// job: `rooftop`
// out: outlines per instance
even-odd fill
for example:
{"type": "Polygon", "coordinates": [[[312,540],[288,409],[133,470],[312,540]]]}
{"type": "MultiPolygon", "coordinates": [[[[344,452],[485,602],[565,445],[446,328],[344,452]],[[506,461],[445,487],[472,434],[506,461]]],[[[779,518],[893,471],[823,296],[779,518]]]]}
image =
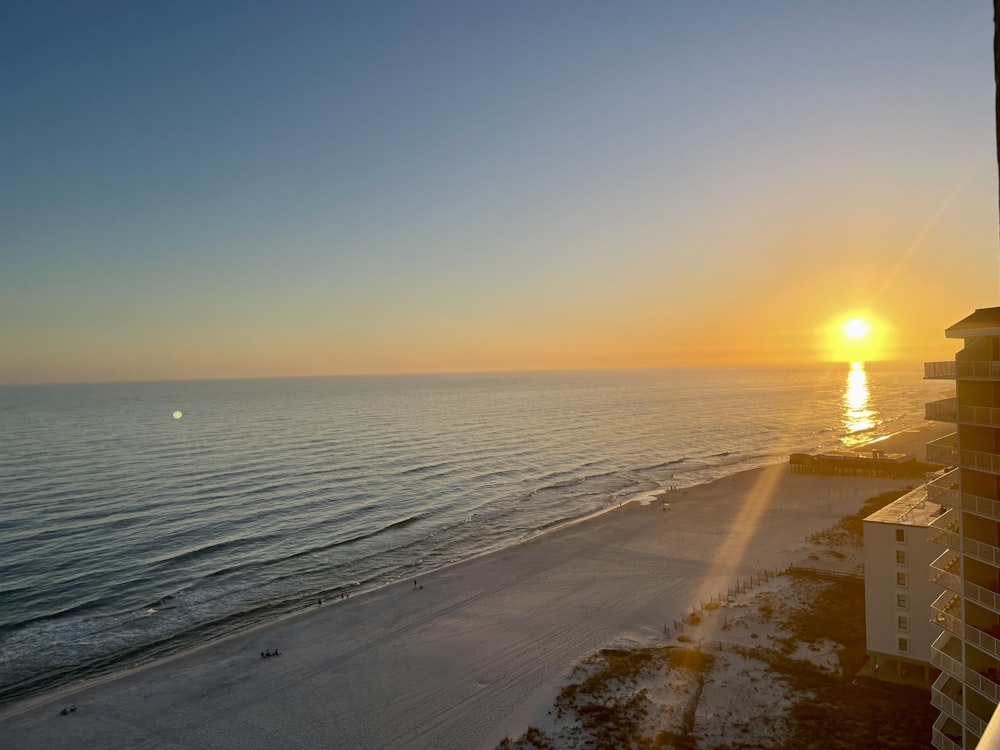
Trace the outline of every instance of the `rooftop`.
{"type": "Polygon", "coordinates": [[[986,335],[1000,335],[1000,307],[978,308],[970,315],[949,327],[945,331],[945,335],[950,338],[968,338],[986,335]]]}
{"type": "Polygon", "coordinates": [[[927,527],[931,521],[943,512],[943,506],[928,500],[926,485],[922,485],[867,517],[864,521],[873,522],[919,526],[927,527]]]}

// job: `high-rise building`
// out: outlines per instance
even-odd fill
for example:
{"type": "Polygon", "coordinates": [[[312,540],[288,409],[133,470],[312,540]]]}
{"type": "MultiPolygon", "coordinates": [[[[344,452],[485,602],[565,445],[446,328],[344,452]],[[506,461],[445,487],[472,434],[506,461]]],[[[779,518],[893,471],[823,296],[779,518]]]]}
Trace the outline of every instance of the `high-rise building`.
{"type": "Polygon", "coordinates": [[[964,341],[953,361],[925,363],[925,378],[955,381],[955,396],[926,404],[926,418],[956,424],[956,433],[928,444],[927,459],[955,467],[927,485],[928,499],[951,508],[932,522],[930,538],[943,545],[943,551],[931,564],[930,576],[946,588],[932,605],[932,617],[941,629],[931,648],[931,663],[943,671],[932,686],[932,702],[941,712],[934,725],[933,745],[941,750],[977,747],[1000,700],[1000,307],[980,309],[947,329],[946,336],[964,341]]]}
{"type": "Polygon", "coordinates": [[[927,615],[930,606],[940,593],[940,582],[927,575],[928,567],[941,551],[941,547],[928,539],[929,533],[938,533],[927,527],[941,512],[941,507],[927,500],[927,486],[922,485],[863,519],[866,635],[870,674],[877,679],[926,686],[937,676],[937,669],[930,666],[930,645],[939,632],[927,615]]]}

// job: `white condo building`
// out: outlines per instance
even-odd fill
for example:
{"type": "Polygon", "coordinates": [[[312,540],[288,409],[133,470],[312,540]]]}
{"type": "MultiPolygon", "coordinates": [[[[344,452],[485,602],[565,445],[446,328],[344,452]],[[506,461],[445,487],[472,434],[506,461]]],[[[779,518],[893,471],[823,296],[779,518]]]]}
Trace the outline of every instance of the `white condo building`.
{"type": "Polygon", "coordinates": [[[866,635],[870,674],[881,680],[928,686],[938,671],[931,666],[931,643],[940,632],[927,615],[932,602],[941,594],[941,586],[927,575],[928,568],[941,552],[941,547],[929,539],[929,524],[946,509],[927,499],[927,489],[925,485],[908,493],[863,520],[864,547],[866,635]]]}
{"type": "Polygon", "coordinates": [[[929,571],[946,589],[933,603],[931,615],[940,630],[931,647],[931,663],[942,671],[932,686],[932,702],[941,712],[934,726],[933,745],[940,750],[976,748],[1000,700],[1000,307],[981,309],[945,330],[948,337],[964,341],[954,361],[926,363],[925,378],[955,381],[955,396],[926,404],[926,418],[956,424],[956,433],[928,444],[927,459],[956,467],[927,485],[928,499],[951,508],[931,523],[931,538],[940,544],[942,550],[929,571]]]}

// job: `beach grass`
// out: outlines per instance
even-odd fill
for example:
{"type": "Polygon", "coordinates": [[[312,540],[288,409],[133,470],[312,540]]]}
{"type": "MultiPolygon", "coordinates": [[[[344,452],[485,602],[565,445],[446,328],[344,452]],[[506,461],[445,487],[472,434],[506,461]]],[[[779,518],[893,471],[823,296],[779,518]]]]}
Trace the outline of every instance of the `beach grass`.
{"type": "MultiPolygon", "coordinates": [[[[679,645],[604,649],[577,665],[556,699],[554,721],[542,728],[534,726],[517,739],[506,738],[500,747],[512,750],[541,750],[545,748],[672,748],[676,750],[742,750],[764,746],[784,750],[873,747],[904,748],[927,746],[937,711],[930,703],[930,691],[906,685],[891,685],[856,676],[866,660],[865,599],[863,582],[849,578],[831,580],[785,575],[781,597],[766,588],[752,597],[750,643],[711,641],[702,649],[691,632],[676,638],[679,645]],[[747,674],[749,683],[728,688],[736,701],[741,690],[760,690],[762,681],[784,698],[774,700],[774,713],[725,719],[731,723],[726,740],[702,737],[707,716],[722,723],[722,711],[703,702],[719,699],[720,692],[702,699],[707,680],[725,686],[734,674],[747,674]],[[822,651],[836,655],[833,663],[811,660],[805,655],[822,651]],[[725,675],[712,674],[718,659],[725,675]],[[759,664],[758,672],[745,666],[759,664]]],[[[906,493],[906,489],[872,495],[856,512],[847,515],[810,539],[845,559],[861,545],[862,519],[906,493]]],[[[688,622],[695,630],[700,623],[688,622]]]]}

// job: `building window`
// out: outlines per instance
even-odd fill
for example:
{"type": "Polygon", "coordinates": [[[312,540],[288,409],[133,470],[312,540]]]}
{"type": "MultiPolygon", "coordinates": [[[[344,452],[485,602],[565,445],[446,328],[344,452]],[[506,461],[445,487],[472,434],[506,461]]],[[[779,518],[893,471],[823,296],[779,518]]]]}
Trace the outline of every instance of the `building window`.
{"type": "Polygon", "coordinates": [[[904,608],[904,609],[908,607],[908,596],[905,594],[897,594],[897,607],[900,608],[904,608]]]}
{"type": "Polygon", "coordinates": [[[897,628],[904,631],[908,630],[908,616],[897,616],[897,628]]]}
{"type": "Polygon", "coordinates": [[[896,557],[896,563],[900,565],[906,565],[906,551],[896,551],[895,555],[896,557]]]}
{"type": "Polygon", "coordinates": [[[907,653],[909,649],[908,638],[898,638],[898,650],[902,652],[907,653]]]}
{"type": "Polygon", "coordinates": [[[896,582],[897,586],[907,586],[907,577],[906,573],[900,573],[902,572],[896,574],[896,582]]]}
{"type": "Polygon", "coordinates": [[[903,543],[905,542],[905,531],[902,529],[895,529],[895,538],[896,542],[903,543]]]}

